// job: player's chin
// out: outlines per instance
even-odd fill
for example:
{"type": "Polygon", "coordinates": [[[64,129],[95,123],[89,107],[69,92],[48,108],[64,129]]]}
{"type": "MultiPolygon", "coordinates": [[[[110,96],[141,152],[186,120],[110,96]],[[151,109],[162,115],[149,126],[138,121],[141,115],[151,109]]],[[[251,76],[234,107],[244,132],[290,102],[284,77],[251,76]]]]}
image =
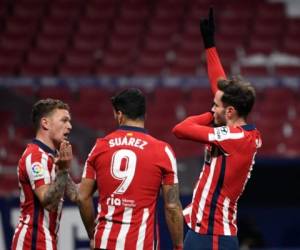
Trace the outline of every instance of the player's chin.
{"type": "Polygon", "coordinates": [[[214,125],[215,127],[224,126],[227,124],[223,122],[216,119],[214,121],[214,125]]]}

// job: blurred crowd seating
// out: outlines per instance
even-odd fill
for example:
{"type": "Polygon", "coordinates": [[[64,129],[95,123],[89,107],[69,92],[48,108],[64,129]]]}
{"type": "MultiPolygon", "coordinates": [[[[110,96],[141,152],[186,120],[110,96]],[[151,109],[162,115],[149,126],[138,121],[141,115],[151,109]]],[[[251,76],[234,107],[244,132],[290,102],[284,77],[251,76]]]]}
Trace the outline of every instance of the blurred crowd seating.
{"type": "MultiPolygon", "coordinates": [[[[259,151],[259,157],[283,157],[292,158],[300,156],[300,118],[299,91],[285,87],[276,87],[257,90],[257,101],[248,123],[254,123],[262,133],[263,139],[263,146],[259,151]]],[[[178,159],[198,156],[202,155],[202,146],[198,143],[179,140],[171,133],[172,127],[188,115],[198,114],[210,110],[212,99],[209,87],[195,87],[188,89],[177,87],[158,87],[149,92],[145,90],[147,97],[147,115],[146,126],[150,134],[169,143],[174,149],[178,159]]],[[[95,131],[95,137],[108,133],[117,127],[113,117],[110,97],[114,94],[109,88],[84,86],[75,90],[67,87],[43,87],[37,88],[20,86],[11,88],[12,93],[17,94],[13,98],[27,98],[32,101],[28,104],[29,108],[36,99],[50,97],[59,98],[70,104],[71,109],[73,126],[77,125],[95,131]]],[[[1,192],[5,191],[13,186],[17,189],[16,182],[10,181],[16,178],[15,174],[17,162],[26,144],[34,136],[29,120],[29,113],[26,117],[28,121],[15,122],[18,114],[17,110],[5,109],[1,107],[0,112],[1,119],[0,128],[0,179],[7,181],[1,183],[1,192]],[[4,174],[6,177],[1,179],[4,174]]],[[[81,165],[86,155],[80,155],[80,150],[74,150],[79,158],[81,165]]],[[[75,149],[79,147],[82,141],[73,140],[75,149]]]]}
{"type": "MultiPolygon", "coordinates": [[[[212,0],[51,0],[0,0],[0,76],[42,77],[47,76],[166,76],[189,76],[206,75],[203,53],[203,47],[199,31],[199,18],[207,16],[212,0]]],[[[300,48],[298,43],[300,36],[300,19],[286,17],[284,4],[257,0],[240,1],[236,0],[220,0],[215,2],[217,33],[217,45],[226,73],[240,73],[246,76],[300,76],[300,68],[298,64],[291,65],[277,64],[270,70],[269,66],[264,64],[244,65],[242,59],[258,54],[269,56],[278,52],[300,57],[300,48]]],[[[262,133],[264,143],[259,155],[274,157],[297,157],[300,153],[299,133],[300,129],[300,118],[299,90],[281,87],[259,89],[256,107],[248,121],[254,122],[262,133]]],[[[179,87],[168,88],[160,87],[147,92],[148,102],[148,117],[146,125],[151,134],[167,141],[172,145],[179,159],[202,154],[202,148],[196,143],[177,140],[170,131],[173,126],[187,115],[199,113],[210,109],[212,99],[207,88],[184,89],[179,87]]],[[[74,123],[79,124],[99,134],[107,133],[115,128],[109,98],[112,94],[112,90],[95,87],[80,87],[76,90],[66,87],[49,87],[18,86],[11,89],[17,95],[13,98],[29,98],[32,104],[37,98],[52,97],[62,99],[70,104],[74,123]]],[[[16,122],[16,110],[0,107],[0,163],[1,193],[16,186],[15,167],[26,143],[34,135],[31,126],[16,122]]]]}
{"type": "MultiPolygon", "coordinates": [[[[0,0],[0,75],[44,76],[49,75],[67,76],[90,75],[185,75],[204,74],[202,59],[203,48],[199,30],[199,19],[207,16],[209,6],[215,6],[217,28],[217,43],[226,71],[230,72],[232,63],[239,62],[242,50],[245,56],[257,53],[269,54],[278,51],[300,57],[300,49],[298,45],[300,34],[300,19],[286,17],[284,3],[255,0],[240,1],[234,0],[222,0],[214,2],[210,0],[89,0],[0,0]]],[[[299,66],[279,66],[271,73],[266,66],[262,65],[258,67],[240,67],[241,74],[262,75],[269,74],[284,75],[300,75],[299,66]]]]}
{"type": "MultiPolygon", "coordinates": [[[[299,140],[300,122],[299,118],[300,112],[300,104],[298,100],[300,94],[298,90],[285,87],[272,87],[274,88],[257,89],[257,100],[253,111],[249,119],[249,123],[255,123],[263,135],[263,147],[260,151],[260,155],[280,156],[285,157],[292,157],[300,154],[300,144],[299,140]]],[[[196,144],[188,148],[171,134],[171,128],[188,115],[198,114],[210,110],[212,99],[209,88],[203,87],[194,87],[190,89],[185,89],[178,87],[158,87],[151,91],[145,91],[147,98],[147,115],[146,126],[150,133],[157,137],[168,141],[175,149],[179,157],[191,156],[197,154],[201,154],[201,148],[196,144]]],[[[66,87],[41,87],[35,90],[32,86],[24,87],[12,87],[12,91],[18,94],[18,97],[26,97],[31,98],[32,102],[37,99],[50,97],[61,99],[70,104],[73,122],[95,131],[100,135],[112,131],[116,126],[112,113],[110,98],[113,94],[109,89],[101,87],[83,86],[76,90],[66,87]]],[[[0,111],[2,121],[0,124],[1,128],[0,145],[0,161],[1,165],[16,165],[16,159],[20,156],[26,142],[34,135],[30,124],[26,125],[21,122],[16,123],[16,111],[10,109],[4,110],[3,107],[0,111]]],[[[27,118],[29,121],[29,113],[27,118]]]]}

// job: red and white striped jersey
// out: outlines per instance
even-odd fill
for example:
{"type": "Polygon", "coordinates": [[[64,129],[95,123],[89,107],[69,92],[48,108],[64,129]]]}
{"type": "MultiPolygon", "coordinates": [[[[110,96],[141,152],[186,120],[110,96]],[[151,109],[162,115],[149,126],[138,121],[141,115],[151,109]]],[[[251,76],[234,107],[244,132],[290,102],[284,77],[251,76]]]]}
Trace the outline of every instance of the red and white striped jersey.
{"type": "Polygon", "coordinates": [[[176,160],[173,152],[169,145],[148,135],[144,129],[130,126],[121,126],[118,130],[97,141],[88,158],[84,169],[83,178],[96,179],[99,195],[97,225],[95,229],[94,239],[96,248],[105,249],[115,249],[119,250],[126,249],[130,250],[137,249],[142,250],[155,249],[157,244],[155,239],[156,235],[155,233],[156,207],[161,185],[172,185],[178,182],[176,160]]]}
{"type": "Polygon", "coordinates": [[[43,208],[38,199],[34,193],[34,190],[42,185],[49,184],[54,180],[56,175],[55,171],[54,158],[56,152],[51,149],[40,141],[35,139],[32,143],[28,144],[26,149],[19,161],[18,168],[18,174],[20,193],[20,208],[21,212],[18,225],[15,231],[12,243],[12,250],[29,250],[33,249],[38,250],[53,250],[57,249],[57,234],[59,227],[59,223],[61,215],[62,201],[60,203],[57,209],[57,211],[51,212],[43,208]]]}
{"type": "MultiPolygon", "coordinates": [[[[261,139],[260,134],[253,125],[246,125],[239,127],[230,127],[226,126],[213,128],[211,126],[213,119],[213,115],[209,112],[201,115],[189,117],[174,128],[177,134],[181,134],[181,138],[197,141],[206,144],[205,153],[204,165],[197,183],[194,189],[192,201],[190,205],[183,211],[186,221],[189,227],[199,234],[218,235],[237,235],[237,230],[236,224],[237,204],[238,199],[242,193],[248,179],[254,163],[254,158],[257,150],[261,145],[261,139]]],[[[217,84],[218,79],[227,79],[219,58],[216,47],[206,49],[207,64],[208,74],[212,91],[214,95],[218,89],[217,84]]]]}
{"type": "Polygon", "coordinates": [[[248,179],[254,163],[254,159],[257,149],[261,144],[260,134],[253,125],[246,125],[239,127],[224,126],[215,128],[207,126],[213,121],[213,115],[209,112],[201,115],[189,117],[174,128],[177,135],[183,133],[185,138],[206,143],[204,163],[202,171],[194,189],[192,202],[183,212],[186,222],[191,229],[200,234],[217,235],[237,235],[237,229],[236,224],[237,204],[238,199],[242,193],[248,179]]]}

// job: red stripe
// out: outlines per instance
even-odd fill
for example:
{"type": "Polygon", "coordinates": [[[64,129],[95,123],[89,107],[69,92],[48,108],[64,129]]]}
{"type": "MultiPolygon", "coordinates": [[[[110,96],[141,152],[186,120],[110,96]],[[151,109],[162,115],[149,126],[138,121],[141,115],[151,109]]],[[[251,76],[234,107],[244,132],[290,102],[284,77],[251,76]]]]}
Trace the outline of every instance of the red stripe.
{"type": "MultiPolygon", "coordinates": [[[[203,215],[201,223],[200,234],[207,234],[208,229],[209,217],[211,210],[211,203],[213,194],[216,187],[220,171],[219,163],[217,159],[210,187],[209,188],[210,191],[209,192],[207,196],[206,201],[204,208],[203,215]]],[[[211,172],[211,167],[209,169],[211,172]]]]}
{"type": "Polygon", "coordinates": [[[213,246],[212,250],[218,250],[219,249],[218,244],[218,237],[219,236],[215,235],[213,237],[213,246]]]}
{"type": "Polygon", "coordinates": [[[197,217],[196,217],[198,212],[200,200],[202,195],[203,189],[204,186],[207,181],[209,174],[210,167],[209,169],[205,164],[203,171],[204,171],[202,175],[200,180],[199,181],[198,180],[199,184],[194,197],[191,214],[191,228],[195,230],[196,225],[197,221],[197,217]]]}
{"type": "MultiPolygon", "coordinates": [[[[125,245],[125,249],[135,249],[138,237],[138,227],[137,227],[133,224],[132,224],[129,229],[128,233],[127,234],[125,245]]],[[[135,208],[132,213],[132,220],[131,218],[132,223],[138,223],[141,219],[140,213],[139,215],[136,210],[135,208]]]]}
{"type": "Polygon", "coordinates": [[[41,228],[43,229],[41,230],[37,230],[37,243],[36,241],[37,246],[41,247],[45,249],[46,249],[46,245],[44,229],[42,227],[43,226],[44,210],[41,205],[39,209],[39,210],[38,225],[39,228],[41,228]]]}
{"type": "MultiPolygon", "coordinates": [[[[107,244],[107,249],[115,249],[116,247],[117,240],[122,224],[120,223],[113,223],[110,231],[109,238],[107,244]]],[[[123,218],[124,208],[120,208],[122,207],[118,208],[118,213],[117,217],[115,213],[117,209],[115,209],[115,211],[112,216],[112,220],[114,221],[118,221],[118,219],[123,218]]],[[[127,239],[123,239],[124,241],[127,239]]],[[[119,221],[122,222],[122,220],[119,221]]]]}

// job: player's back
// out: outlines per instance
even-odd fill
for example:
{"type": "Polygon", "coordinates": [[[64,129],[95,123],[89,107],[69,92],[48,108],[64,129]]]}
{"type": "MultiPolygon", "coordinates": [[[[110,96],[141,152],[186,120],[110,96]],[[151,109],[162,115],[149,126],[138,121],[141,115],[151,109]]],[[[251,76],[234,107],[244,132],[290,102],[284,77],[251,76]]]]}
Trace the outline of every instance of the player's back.
{"type": "Polygon", "coordinates": [[[176,161],[172,151],[167,144],[154,138],[146,133],[145,129],[134,127],[122,126],[122,127],[104,138],[98,140],[89,158],[88,163],[94,166],[99,194],[99,205],[98,224],[96,228],[95,241],[97,247],[108,249],[153,249],[154,240],[155,222],[155,210],[161,184],[172,184],[177,183],[176,170],[176,161]]]}

